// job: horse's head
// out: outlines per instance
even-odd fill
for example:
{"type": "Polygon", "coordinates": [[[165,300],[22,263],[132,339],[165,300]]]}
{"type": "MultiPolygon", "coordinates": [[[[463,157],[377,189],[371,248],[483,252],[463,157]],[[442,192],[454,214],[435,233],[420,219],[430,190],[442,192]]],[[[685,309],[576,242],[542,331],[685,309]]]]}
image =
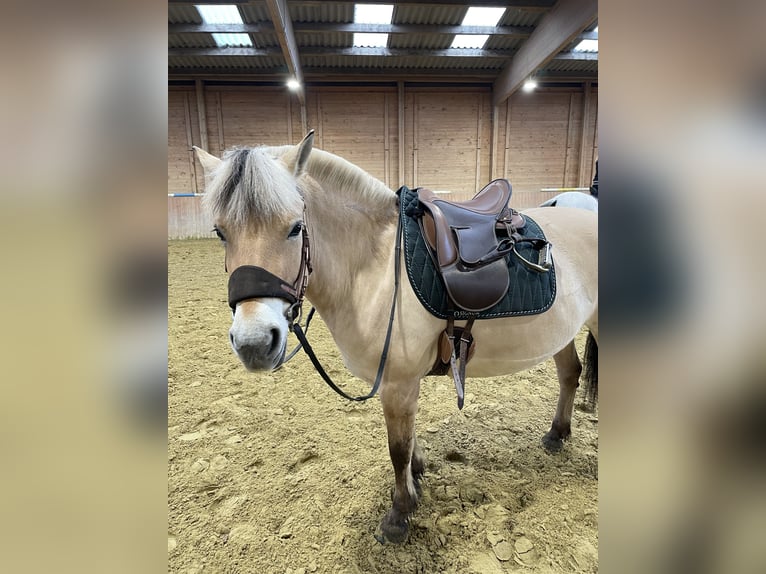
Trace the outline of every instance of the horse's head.
{"type": "Polygon", "coordinates": [[[225,246],[225,266],[229,276],[229,302],[233,312],[233,321],[229,332],[232,348],[249,371],[273,370],[284,361],[289,327],[300,305],[308,272],[308,240],[304,218],[304,203],[299,183],[312,149],[313,130],[297,145],[275,158],[269,148],[246,148],[230,150],[219,159],[198,148],[194,148],[205,172],[206,185],[205,206],[214,218],[214,230],[225,246]]]}

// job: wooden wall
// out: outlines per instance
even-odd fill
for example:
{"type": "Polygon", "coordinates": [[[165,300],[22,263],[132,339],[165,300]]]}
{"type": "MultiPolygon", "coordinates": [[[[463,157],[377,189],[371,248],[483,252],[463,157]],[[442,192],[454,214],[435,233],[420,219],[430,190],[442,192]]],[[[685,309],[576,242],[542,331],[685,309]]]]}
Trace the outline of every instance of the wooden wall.
{"type": "MultiPolygon", "coordinates": [[[[512,205],[518,208],[535,206],[556,193],[539,191],[543,188],[588,186],[593,177],[595,160],[598,156],[597,122],[598,100],[597,89],[543,89],[531,94],[517,93],[498,109],[492,109],[490,88],[473,87],[400,87],[309,87],[306,99],[306,127],[316,129],[315,145],[355,163],[396,190],[401,184],[451,191],[451,199],[467,199],[489,181],[500,176],[510,179],[514,190],[512,205]]],[[[200,193],[204,192],[203,170],[190,151],[191,145],[201,146],[200,120],[205,125],[208,151],[216,155],[233,146],[297,144],[305,134],[299,103],[280,87],[170,87],[168,107],[168,193],[200,193]],[[201,115],[196,102],[205,102],[201,115]]],[[[168,197],[168,234],[170,238],[209,237],[211,226],[199,209],[200,198],[168,197]]]]}

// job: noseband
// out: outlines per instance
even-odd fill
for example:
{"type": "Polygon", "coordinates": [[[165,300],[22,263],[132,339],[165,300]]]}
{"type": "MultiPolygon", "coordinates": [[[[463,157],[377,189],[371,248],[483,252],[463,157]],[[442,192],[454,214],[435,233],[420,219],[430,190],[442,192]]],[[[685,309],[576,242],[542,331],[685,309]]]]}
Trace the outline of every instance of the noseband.
{"type": "Polygon", "coordinates": [[[267,270],[257,266],[243,265],[234,270],[230,276],[228,286],[228,299],[229,305],[233,312],[238,303],[244,300],[267,297],[273,297],[286,300],[290,305],[286,315],[291,331],[294,323],[300,319],[302,305],[312,268],[310,258],[310,246],[304,211],[304,223],[301,230],[302,238],[302,243],[300,267],[295,281],[291,284],[278,277],[267,270]]]}

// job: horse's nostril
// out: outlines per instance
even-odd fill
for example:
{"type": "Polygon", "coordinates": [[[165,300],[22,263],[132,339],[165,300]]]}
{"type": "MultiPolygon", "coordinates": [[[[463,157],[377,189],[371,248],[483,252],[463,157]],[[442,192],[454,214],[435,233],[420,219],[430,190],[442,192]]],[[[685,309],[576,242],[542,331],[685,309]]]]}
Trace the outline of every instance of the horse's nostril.
{"type": "Polygon", "coordinates": [[[229,335],[231,344],[234,345],[234,337],[233,333],[230,332],[229,335]]]}
{"type": "Polygon", "coordinates": [[[274,328],[270,330],[271,338],[271,344],[269,350],[269,354],[272,355],[276,353],[280,349],[278,349],[280,341],[280,333],[278,329],[274,328]]]}

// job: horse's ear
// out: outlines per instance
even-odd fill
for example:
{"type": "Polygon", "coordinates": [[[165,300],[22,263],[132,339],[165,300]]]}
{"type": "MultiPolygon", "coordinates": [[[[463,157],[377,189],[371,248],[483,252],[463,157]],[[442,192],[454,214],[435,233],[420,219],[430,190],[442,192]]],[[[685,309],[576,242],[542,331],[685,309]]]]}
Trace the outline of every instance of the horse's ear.
{"type": "Polygon", "coordinates": [[[196,156],[200,162],[203,168],[204,172],[208,175],[220,165],[221,161],[220,159],[210,154],[204,150],[196,146],[193,146],[196,156]]]}
{"type": "Polygon", "coordinates": [[[297,177],[301,175],[305,169],[309,157],[313,147],[314,131],[312,128],[299,144],[295,163],[293,170],[294,176],[297,177]]]}

